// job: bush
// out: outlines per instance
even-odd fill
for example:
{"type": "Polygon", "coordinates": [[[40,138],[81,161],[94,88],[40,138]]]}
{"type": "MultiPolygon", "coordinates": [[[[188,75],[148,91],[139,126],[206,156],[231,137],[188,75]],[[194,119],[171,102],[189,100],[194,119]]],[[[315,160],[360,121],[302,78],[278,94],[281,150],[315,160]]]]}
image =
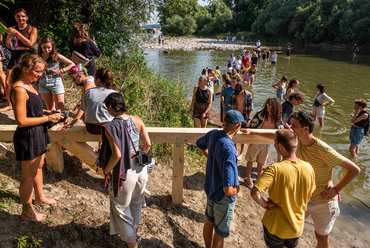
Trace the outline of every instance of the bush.
{"type": "Polygon", "coordinates": [[[174,15],[173,17],[169,18],[166,19],[166,23],[162,26],[162,30],[163,32],[168,34],[181,36],[186,35],[192,35],[195,31],[197,27],[196,21],[194,17],[189,15],[186,15],[183,19],[182,17],[178,15],[174,15]]]}

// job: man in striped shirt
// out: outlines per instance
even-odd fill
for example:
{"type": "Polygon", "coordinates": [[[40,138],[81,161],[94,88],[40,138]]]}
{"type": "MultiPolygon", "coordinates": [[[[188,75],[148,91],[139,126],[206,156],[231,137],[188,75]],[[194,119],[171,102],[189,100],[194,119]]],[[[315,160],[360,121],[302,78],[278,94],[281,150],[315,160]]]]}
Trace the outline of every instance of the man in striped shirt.
{"type": "MultiPolygon", "coordinates": [[[[324,142],[313,136],[312,134],[315,124],[314,116],[308,112],[300,112],[291,114],[292,122],[291,129],[295,132],[298,138],[297,157],[311,164],[315,172],[315,178],[316,188],[307,207],[306,216],[311,215],[313,219],[318,248],[329,248],[329,235],[336,219],[340,212],[338,205],[339,196],[339,192],[357,176],[360,172],[360,168],[351,161],[341,155],[324,142]],[[332,172],[334,167],[338,165],[347,171],[344,175],[335,185],[332,181],[332,172]]],[[[275,132],[266,132],[262,133],[258,132],[259,135],[274,139],[275,132]]],[[[250,130],[240,130],[248,134],[254,133],[250,130]]]]}

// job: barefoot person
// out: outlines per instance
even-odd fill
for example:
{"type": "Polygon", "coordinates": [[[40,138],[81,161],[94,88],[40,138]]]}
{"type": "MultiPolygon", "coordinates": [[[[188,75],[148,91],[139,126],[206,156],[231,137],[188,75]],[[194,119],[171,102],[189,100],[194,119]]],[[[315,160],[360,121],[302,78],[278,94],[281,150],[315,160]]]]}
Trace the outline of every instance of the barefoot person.
{"type": "Polygon", "coordinates": [[[239,192],[239,185],[237,165],[237,153],[232,139],[239,130],[244,119],[241,113],[236,110],[231,110],[226,113],[223,125],[223,130],[212,130],[205,135],[198,139],[196,143],[198,148],[207,159],[205,182],[204,188],[207,196],[206,217],[206,221],[203,228],[203,235],[206,248],[221,248],[224,244],[224,239],[230,235],[230,229],[234,211],[236,194],[239,192]]]}
{"type": "MultiPolygon", "coordinates": [[[[265,102],[263,109],[257,112],[250,122],[249,128],[262,129],[277,129],[281,123],[282,109],[281,103],[280,99],[276,98],[268,98],[265,102]]],[[[246,173],[247,177],[243,181],[250,190],[254,185],[251,177],[253,164],[257,160],[257,180],[262,174],[263,167],[266,163],[268,158],[270,144],[249,144],[245,159],[247,160],[247,164],[246,173]]]]}
{"type": "Polygon", "coordinates": [[[298,246],[298,240],[303,231],[304,223],[304,218],[308,203],[315,188],[315,175],[312,166],[308,163],[297,158],[295,153],[297,148],[297,136],[290,130],[285,129],[276,131],[274,145],[278,153],[282,155],[283,161],[269,165],[264,172],[251,191],[251,196],[255,202],[265,208],[266,210],[262,220],[264,233],[264,237],[267,247],[287,247],[292,248],[298,246]],[[266,201],[262,198],[261,193],[267,190],[269,188],[269,197],[266,201]]]}
{"type": "MultiPolygon", "coordinates": [[[[339,196],[339,192],[355,178],[361,171],[359,167],[351,161],[341,155],[324,142],[313,136],[312,132],[315,126],[314,116],[310,113],[306,112],[296,112],[291,115],[292,121],[291,127],[298,138],[298,145],[296,155],[298,158],[311,164],[315,173],[315,180],[316,188],[307,207],[306,216],[311,215],[314,223],[315,233],[317,241],[317,247],[324,248],[329,248],[329,236],[336,219],[340,215],[340,210],[338,204],[339,196]],[[333,170],[337,166],[341,167],[346,171],[335,185],[332,180],[333,170]]],[[[264,137],[273,139],[276,133],[267,131],[263,133],[255,133],[264,137]]],[[[252,134],[253,130],[241,130],[248,134],[252,134]]]]}
{"type": "Polygon", "coordinates": [[[335,104],[334,103],[334,100],[328,96],[325,92],[325,86],[322,84],[318,84],[316,87],[317,93],[314,99],[314,101],[312,107],[312,114],[314,115],[315,119],[315,121],[317,117],[319,119],[319,123],[322,129],[324,126],[324,120],[325,110],[326,106],[335,104]]]}
{"type": "Polygon", "coordinates": [[[100,164],[103,169],[105,174],[110,174],[109,179],[110,213],[110,235],[119,234],[120,238],[126,243],[129,248],[137,248],[137,231],[141,219],[145,188],[148,179],[147,168],[148,167],[138,164],[135,151],[139,151],[139,138],[143,143],[143,147],[140,151],[148,152],[150,148],[151,144],[149,136],[143,121],[137,116],[126,115],[128,108],[122,95],[118,93],[112,93],[107,96],[104,102],[108,111],[114,118],[112,121],[102,126],[102,141],[103,141],[99,155],[100,164]]]}
{"type": "Polygon", "coordinates": [[[198,81],[198,85],[194,87],[193,94],[193,96],[191,104],[191,108],[188,112],[188,114],[192,113],[193,115],[194,123],[194,127],[197,128],[201,127],[202,128],[206,128],[207,124],[207,122],[210,116],[210,112],[212,101],[212,93],[211,88],[207,87],[208,83],[208,78],[204,75],[200,77],[198,81]]]}
{"type": "Polygon", "coordinates": [[[23,9],[15,9],[14,16],[17,22],[17,26],[9,27],[7,31],[8,34],[5,43],[7,47],[11,52],[11,58],[8,64],[6,76],[5,89],[5,93],[8,98],[8,105],[0,110],[0,112],[4,112],[13,109],[10,100],[9,102],[10,85],[9,80],[12,69],[16,66],[20,58],[23,54],[29,53],[29,48],[34,45],[37,39],[38,32],[37,28],[34,27],[27,24],[28,17],[27,12],[23,9]]]}
{"type": "Polygon", "coordinates": [[[21,203],[23,208],[21,216],[21,220],[34,221],[41,221],[45,219],[46,215],[35,212],[32,207],[32,193],[34,189],[35,197],[34,204],[47,204],[55,206],[57,202],[53,199],[46,198],[43,192],[43,176],[42,169],[47,145],[50,141],[46,127],[46,122],[58,122],[63,116],[58,113],[46,116],[42,116],[44,112],[50,114],[50,111],[44,111],[42,97],[33,86],[32,83],[38,80],[43,74],[45,67],[43,60],[36,55],[30,54],[26,54],[21,57],[19,64],[12,69],[12,73],[9,81],[11,86],[10,99],[13,105],[15,119],[18,126],[14,134],[14,147],[17,161],[21,161],[22,169],[22,174],[19,191],[21,203]]]}
{"type": "Polygon", "coordinates": [[[357,157],[359,153],[359,146],[364,136],[367,132],[369,128],[369,115],[367,111],[366,110],[367,102],[363,99],[358,99],[356,100],[355,101],[354,110],[355,110],[354,114],[351,114],[351,122],[352,124],[350,134],[350,140],[351,142],[349,150],[351,154],[353,157],[357,157]]]}

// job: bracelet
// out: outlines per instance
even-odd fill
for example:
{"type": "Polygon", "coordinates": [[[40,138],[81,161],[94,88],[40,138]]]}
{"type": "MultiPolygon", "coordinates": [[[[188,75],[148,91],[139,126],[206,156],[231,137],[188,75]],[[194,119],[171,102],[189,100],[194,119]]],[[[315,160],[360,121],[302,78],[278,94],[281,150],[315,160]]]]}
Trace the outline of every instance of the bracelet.
{"type": "Polygon", "coordinates": [[[18,35],[19,31],[16,31],[18,32],[14,35],[18,35]]]}
{"type": "Polygon", "coordinates": [[[267,206],[263,208],[268,209],[269,207],[269,202],[268,201],[266,202],[267,206]]]}
{"type": "Polygon", "coordinates": [[[333,184],[333,187],[338,195],[338,201],[341,201],[341,198],[339,192],[335,186],[333,184]]]}
{"type": "Polygon", "coordinates": [[[64,76],[63,75],[64,71],[61,69],[60,68],[60,73],[62,80],[64,80],[64,76]]]}
{"type": "Polygon", "coordinates": [[[50,123],[50,115],[48,115],[48,120],[50,123]]]}

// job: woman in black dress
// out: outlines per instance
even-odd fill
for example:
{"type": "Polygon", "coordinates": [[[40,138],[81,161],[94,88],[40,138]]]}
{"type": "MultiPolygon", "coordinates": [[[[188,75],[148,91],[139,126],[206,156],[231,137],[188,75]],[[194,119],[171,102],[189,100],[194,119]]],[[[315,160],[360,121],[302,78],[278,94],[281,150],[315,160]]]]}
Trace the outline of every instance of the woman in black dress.
{"type": "MultiPolygon", "coordinates": [[[[82,55],[86,58],[89,59],[88,63],[83,63],[85,67],[87,70],[88,75],[93,76],[95,75],[96,69],[95,63],[92,56],[101,57],[102,53],[93,40],[91,40],[88,33],[89,29],[87,25],[79,23],[77,23],[73,25],[74,36],[73,43],[73,44],[71,48],[72,56],[72,60],[76,57],[72,55],[75,51],[82,55]]],[[[83,62],[79,61],[72,61],[77,64],[83,62]]]]}
{"type": "Polygon", "coordinates": [[[42,97],[33,86],[32,83],[38,80],[44,74],[45,65],[42,59],[36,55],[32,54],[24,54],[21,58],[17,66],[13,68],[10,78],[10,84],[11,88],[10,95],[10,99],[13,105],[15,119],[18,126],[13,137],[16,160],[21,161],[22,169],[22,175],[19,189],[21,202],[23,207],[21,215],[21,220],[32,221],[41,221],[45,219],[46,215],[35,212],[32,207],[32,194],[34,188],[35,196],[34,204],[47,204],[55,206],[56,202],[54,199],[46,198],[43,192],[43,181],[42,168],[47,145],[50,141],[46,126],[46,122],[57,122],[64,117],[58,113],[50,115],[50,111],[43,110],[43,104],[42,97]],[[48,114],[46,117],[42,114],[48,114]]]}

